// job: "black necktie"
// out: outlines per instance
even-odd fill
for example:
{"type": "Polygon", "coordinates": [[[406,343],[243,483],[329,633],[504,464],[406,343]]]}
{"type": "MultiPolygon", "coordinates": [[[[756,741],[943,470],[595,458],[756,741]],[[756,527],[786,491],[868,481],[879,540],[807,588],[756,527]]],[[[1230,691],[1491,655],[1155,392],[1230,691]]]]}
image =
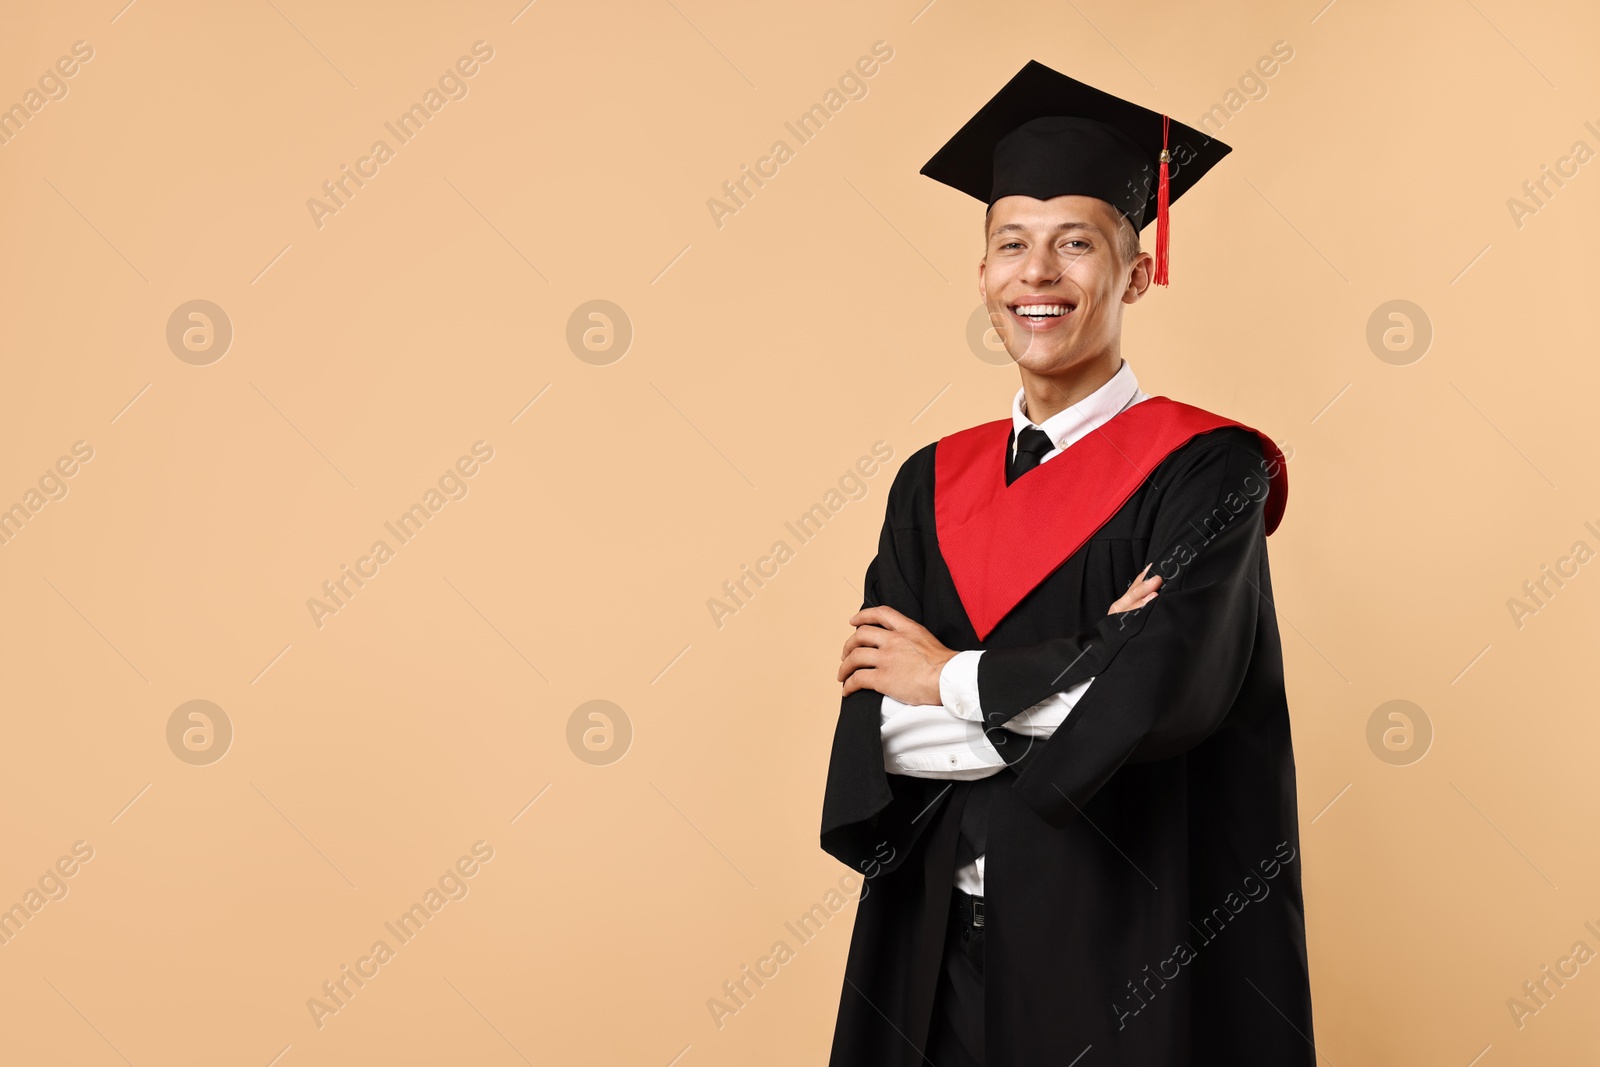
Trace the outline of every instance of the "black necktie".
{"type": "MultiPolygon", "coordinates": [[[[958,868],[965,866],[986,853],[990,802],[994,791],[1014,785],[1015,777],[1003,770],[991,776],[964,784],[969,791],[958,825],[956,863],[958,868]]],[[[1055,449],[1055,443],[1042,430],[1030,425],[1017,438],[1016,455],[1008,461],[1007,484],[1039,465],[1043,456],[1055,449]]],[[[990,737],[1002,757],[1011,768],[1034,747],[1034,739],[1004,731],[1002,727],[996,727],[990,737]]]]}
{"type": "Polygon", "coordinates": [[[1009,485],[1022,475],[1038,466],[1043,456],[1055,449],[1055,444],[1048,435],[1036,427],[1030,425],[1023,430],[1017,440],[1016,454],[1009,463],[1007,473],[1007,484],[1009,485]]]}

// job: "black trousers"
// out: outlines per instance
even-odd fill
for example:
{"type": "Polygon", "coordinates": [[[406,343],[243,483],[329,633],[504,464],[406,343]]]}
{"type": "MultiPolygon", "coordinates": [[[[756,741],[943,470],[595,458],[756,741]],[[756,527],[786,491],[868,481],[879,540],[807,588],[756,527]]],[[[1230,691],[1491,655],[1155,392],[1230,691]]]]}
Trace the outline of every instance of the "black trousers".
{"type": "Polygon", "coordinates": [[[984,1060],[984,929],[965,920],[960,910],[961,899],[973,899],[957,888],[953,892],[926,1056],[934,1067],[982,1067],[984,1060]]]}

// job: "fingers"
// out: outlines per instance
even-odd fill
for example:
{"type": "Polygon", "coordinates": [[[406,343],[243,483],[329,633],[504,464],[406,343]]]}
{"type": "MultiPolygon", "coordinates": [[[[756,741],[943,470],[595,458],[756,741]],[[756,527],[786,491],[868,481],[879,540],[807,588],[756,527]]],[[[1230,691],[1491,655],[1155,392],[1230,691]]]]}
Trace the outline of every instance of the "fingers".
{"type": "Polygon", "coordinates": [[[855,649],[844,658],[836,675],[836,680],[845,683],[852,673],[862,668],[872,668],[878,664],[880,654],[878,649],[864,646],[855,649]]]}
{"type": "Polygon", "coordinates": [[[870,669],[862,669],[854,672],[846,679],[843,687],[842,696],[847,696],[853,692],[865,689],[870,690],[874,689],[873,680],[874,671],[870,669]]]}
{"type": "Polygon", "coordinates": [[[1147,564],[1137,577],[1129,584],[1125,593],[1114,602],[1109,610],[1108,614],[1116,614],[1142,608],[1156,598],[1158,591],[1163,584],[1163,575],[1157,574],[1144,577],[1149,573],[1151,565],[1147,564]]]}
{"type": "Polygon", "coordinates": [[[881,647],[891,632],[879,626],[863,625],[857,627],[846,641],[841,652],[841,659],[847,657],[853,649],[863,646],[881,647]]]}
{"type": "Polygon", "coordinates": [[[1160,588],[1164,580],[1162,575],[1157,574],[1145,577],[1152,564],[1148,564],[1136,579],[1129,583],[1124,596],[1143,597],[1160,588]]]}
{"type": "Polygon", "coordinates": [[[874,625],[892,630],[899,629],[906,624],[916,625],[900,612],[888,606],[880,606],[861,610],[848,619],[848,624],[853,626],[874,625]]]}
{"type": "Polygon", "coordinates": [[[918,625],[898,611],[888,606],[880,606],[861,610],[847,620],[848,624],[856,628],[843,645],[841,658],[847,657],[853,649],[866,645],[877,647],[882,645],[889,632],[914,627],[918,625]]]}

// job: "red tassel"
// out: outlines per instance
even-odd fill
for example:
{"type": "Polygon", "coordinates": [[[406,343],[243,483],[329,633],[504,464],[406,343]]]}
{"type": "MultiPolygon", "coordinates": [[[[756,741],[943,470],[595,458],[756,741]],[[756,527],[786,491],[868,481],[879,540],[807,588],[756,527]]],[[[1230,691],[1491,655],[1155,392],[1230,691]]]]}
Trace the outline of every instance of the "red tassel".
{"type": "Polygon", "coordinates": [[[1157,200],[1157,216],[1158,228],[1155,257],[1154,283],[1165,286],[1169,284],[1170,237],[1169,200],[1170,193],[1168,137],[1170,118],[1163,114],[1163,148],[1160,154],[1157,200]]]}

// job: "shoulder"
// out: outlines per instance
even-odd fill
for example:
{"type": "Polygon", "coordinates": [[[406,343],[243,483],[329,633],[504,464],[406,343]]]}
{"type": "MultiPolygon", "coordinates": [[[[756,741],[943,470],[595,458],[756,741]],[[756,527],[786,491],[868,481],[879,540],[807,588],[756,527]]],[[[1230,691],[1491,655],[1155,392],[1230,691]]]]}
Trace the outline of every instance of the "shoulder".
{"type": "Polygon", "coordinates": [[[1210,454],[1215,460],[1215,453],[1223,452],[1243,453],[1242,458],[1259,463],[1265,459],[1265,449],[1260,435],[1253,429],[1236,425],[1228,425],[1199,433],[1173,452],[1172,457],[1182,456],[1191,461],[1210,454]]]}
{"type": "Polygon", "coordinates": [[[925,443],[909,455],[895,473],[889,491],[889,511],[903,510],[914,505],[916,500],[925,495],[931,496],[934,482],[935,457],[938,441],[925,443]]]}
{"type": "Polygon", "coordinates": [[[1152,472],[1150,482],[1158,489],[1161,509],[1180,513],[1217,513],[1224,506],[1230,514],[1249,512],[1260,513],[1266,533],[1271,533],[1281,520],[1287,496],[1287,478],[1277,446],[1257,429],[1195,408],[1211,418],[1211,425],[1201,422],[1202,429],[1172,451],[1152,472]]]}
{"type": "Polygon", "coordinates": [[[934,441],[925,444],[915,450],[904,460],[894,476],[891,491],[908,489],[912,484],[927,480],[931,481],[935,462],[935,455],[938,442],[934,441]]]}
{"type": "Polygon", "coordinates": [[[904,520],[915,514],[931,514],[939,468],[953,465],[957,468],[978,461],[998,439],[995,456],[1010,432],[1010,419],[985,423],[952,432],[919,447],[907,457],[895,474],[889,493],[888,508],[891,516],[899,515],[904,520]]]}
{"type": "Polygon", "coordinates": [[[949,433],[920,447],[910,455],[902,465],[895,479],[897,485],[904,482],[908,489],[913,484],[932,484],[938,462],[963,462],[970,458],[968,454],[981,450],[998,438],[1002,440],[1010,433],[1010,419],[1004,419],[980,424],[949,433]]]}
{"type": "Polygon", "coordinates": [[[910,455],[902,467],[903,471],[909,469],[915,471],[932,470],[939,441],[935,440],[924,444],[910,455]]]}
{"type": "Polygon", "coordinates": [[[1261,464],[1267,457],[1266,436],[1256,429],[1229,416],[1165,397],[1159,397],[1162,407],[1161,414],[1169,424],[1189,434],[1186,440],[1169,454],[1162,466],[1175,463],[1180,466],[1205,461],[1214,463],[1221,458],[1218,451],[1242,453],[1242,458],[1261,464]]]}

